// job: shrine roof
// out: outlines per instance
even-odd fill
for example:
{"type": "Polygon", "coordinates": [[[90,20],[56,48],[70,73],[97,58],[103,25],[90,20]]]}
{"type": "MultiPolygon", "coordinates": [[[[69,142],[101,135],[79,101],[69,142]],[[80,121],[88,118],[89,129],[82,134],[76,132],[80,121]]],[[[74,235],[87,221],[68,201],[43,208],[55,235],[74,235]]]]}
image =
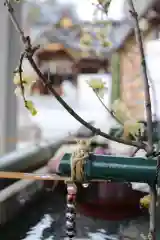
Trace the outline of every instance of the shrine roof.
{"type": "Polygon", "coordinates": [[[91,55],[95,55],[96,51],[100,53],[103,57],[106,57],[106,54],[108,50],[100,45],[98,39],[96,39],[96,28],[99,28],[99,25],[101,25],[101,28],[104,28],[105,24],[92,25],[94,24],[86,24],[85,27],[80,25],[73,25],[73,26],[69,28],[65,28],[53,26],[51,26],[44,31],[43,32],[36,40],[36,43],[40,44],[44,42],[49,43],[44,45],[47,45],[53,43],[58,43],[62,44],[65,48],[72,50],[73,52],[76,51],[77,53],[76,55],[82,52],[82,45],[80,41],[81,40],[82,32],[86,27],[87,25],[87,30],[91,35],[93,40],[91,45],[87,47],[88,46],[83,47],[83,51],[89,52],[91,55]]]}
{"type": "MultiPolygon", "coordinates": [[[[109,58],[113,51],[122,46],[125,41],[131,32],[133,31],[134,25],[133,19],[130,15],[126,14],[126,18],[122,21],[113,21],[108,19],[107,21],[98,21],[93,24],[93,23],[85,21],[74,24],[67,28],[66,27],[58,26],[52,24],[43,31],[41,33],[37,39],[36,38],[36,43],[40,44],[45,45],[52,43],[59,43],[63,45],[67,49],[73,52],[75,56],[79,58],[82,53],[82,44],[80,43],[81,33],[83,30],[87,30],[93,37],[93,40],[91,45],[83,49],[83,53],[85,51],[89,53],[88,55],[93,57],[98,53],[100,54],[100,58],[109,58]],[[99,44],[99,40],[96,39],[96,32],[97,28],[99,29],[103,29],[107,28],[107,35],[106,40],[110,42],[110,45],[107,47],[103,47],[99,44]]],[[[148,10],[148,9],[152,7],[155,0],[140,0],[142,1],[135,0],[135,6],[137,10],[139,17],[144,16],[148,10]]],[[[130,13],[128,7],[126,4],[126,12],[130,13]]]]}

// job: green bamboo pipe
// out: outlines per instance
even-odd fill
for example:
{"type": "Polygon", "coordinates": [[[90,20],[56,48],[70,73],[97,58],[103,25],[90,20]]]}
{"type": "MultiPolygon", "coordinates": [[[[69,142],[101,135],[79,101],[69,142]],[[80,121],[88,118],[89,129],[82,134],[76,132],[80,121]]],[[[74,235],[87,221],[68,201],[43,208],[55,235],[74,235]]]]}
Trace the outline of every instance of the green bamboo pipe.
{"type": "MultiPolygon", "coordinates": [[[[89,157],[84,166],[84,172],[86,181],[95,180],[112,180],[118,182],[139,182],[143,183],[154,184],[156,176],[156,171],[157,161],[154,159],[149,158],[149,159],[142,158],[138,157],[122,157],[112,156],[100,155],[90,154],[89,157]]],[[[71,169],[70,164],[71,154],[66,153],[63,157],[60,162],[59,169],[58,167],[58,172],[61,176],[68,177],[69,177],[71,173],[71,169]]]]}

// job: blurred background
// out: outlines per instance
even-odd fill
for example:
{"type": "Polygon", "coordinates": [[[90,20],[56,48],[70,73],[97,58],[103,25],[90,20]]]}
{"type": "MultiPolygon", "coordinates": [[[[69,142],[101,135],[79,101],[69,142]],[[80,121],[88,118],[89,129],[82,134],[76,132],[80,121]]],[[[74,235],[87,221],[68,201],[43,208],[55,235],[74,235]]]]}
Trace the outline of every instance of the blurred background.
{"type": "MultiPolygon", "coordinates": [[[[33,44],[41,44],[41,49],[35,56],[41,71],[47,75],[50,71],[50,78],[55,88],[67,103],[87,121],[96,121],[96,125],[102,124],[102,119],[107,119],[108,114],[92,90],[86,82],[93,78],[102,78],[106,84],[106,88],[104,102],[109,108],[111,96],[111,76],[107,57],[104,48],[100,47],[99,41],[95,39],[91,50],[82,50],[81,39],[83,31],[87,29],[91,33],[96,27],[104,28],[103,20],[101,24],[102,12],[100,11],[94,13],[96,8],[92,2],[84,0],[80,2],[74,1],[50,0],[44,1],[24,1],[22,11],[23,26],[25,33],[31,37],[33,44]],[[96,47],[100,54],[98,58],[95,49],[96,47]],[[95,23],[92,22],[94,18],[95,23]]],[[[18,148],[23,148],[28,146],[32,142],[53,139],[57,140],[77,130],[81,126],[73,117],[68,114],[41,83],[27,61],[25,60],[23,66],[25,76],[37,80],[33,86],[29,98],[34,102],[38,112],[37,116],[32,117],[23,105],[22,99],[18,97],[17,101],[18,109],[18,148]]],[[[106,125],[106,131],[109,131],[110,126],[106,125]]]]}
{"type": "MultiPolygon", "coordinates": [[[[58,94],[85,120],[92,123],[103,131],[108,133],[112,127],[117,126],[88,84],[90,80],[102,80],[105,84],[104,95],[102,100],[105,106],[110,109],[115,100],[120,99],[124,102],[136,121],[145,120],[144,95],[144,88],[140,65],[141,60],[134,33],[134,23],[129,11],[128,0],[112,0],[109,6],[107,14],[96,6],[97,1],[81,0],[25,0],[19,4],[13,3],[16,18],[24,30],[25,35],[30,35],[33,46],[40,45],[40,49],[35,53],[34,58],[38,66],[58,94]],[[103,43],[100,39],[99,33],[103,34],[103,43]]],[[[19,39],[19,34],[15,31],[2,1],[0,5],[1,33],[0,48],[1,83],[0,94],[0,150],[1,158],[0,171],[26,171],[32,172],[39,171],[42,175],[49,172],[47,163],[53,156],[57,148],[56,144],[68,136],[76,134],[81,125],[54,98],[35,73],[25,58],[23,64],[23,77],[35,82],[26,94],[26,98],[33,102],[38,112],[36,116],[32,116],[24,106],[22,97],[14,93],[16,87],[13,81],[14,76],[13,72],[18,65],[20,55],[24,48],[19,39]]],[[[32,207],[28,207],[23,216],[19,216],[2,230],[2,239],[10,239],[17,240],[64,239],[60,236],[54,239],[54,233],[64,228],[64,209],[65,201],[64,196],[46,195],[44,181],[21,180],[15,181],[3,179],[0,182],[0,198],[1,202],[0,225],[9,221],[13,217],[39,192],[41,197],[32,207]]],[[[152,113],[154,120],[159,121],[160,106],[159,89],[159,55],[160,43],[159,39],[160,13],[160,5],[158,0],[135,0],[135,5],[139,18],[140,28],[142,32],[146,57],[148,74],[150,81],[150,88],[152,104],[152,113]]],[[[148,233],[148,216],[142,214],[142,218],[119,221],[104,221],[92,219],[81,216],[78,224],[83,240],[87,236],[91,239],[119,239],[120,230],[128,237],[122,239],[141,239],[141,232],[148,233]]],[[[134,189],[134,183],[129,184],[122,184],[122,187],[110,188],[113,199],[122,199],[121,203],[125,207],[130,201],[130,193],[133,193],[133,201],[138,198],[134,190],[143,195],[148,193],[148,185],[143,186],[138,183],[134,189]]],[[[130,147],[111,142],[110,147],[115,155],[130,155],[130,147]]],[[[94,196],[99,195],[93,191],[94,196]]],[[[83,129],[83,135],[87,130],[83,129]]],[[[60,192],[65,195],[65,191],[60,192]]],[[[131,210],[128,206],[127,211],[131,210]]]]}

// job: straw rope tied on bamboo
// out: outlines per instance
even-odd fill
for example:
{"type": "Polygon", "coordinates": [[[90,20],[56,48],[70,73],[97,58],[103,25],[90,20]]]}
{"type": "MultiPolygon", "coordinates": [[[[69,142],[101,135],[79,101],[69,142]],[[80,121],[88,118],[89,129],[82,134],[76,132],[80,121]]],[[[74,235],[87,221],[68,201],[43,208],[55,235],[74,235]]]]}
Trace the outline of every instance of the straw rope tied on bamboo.
{"type": "MultiPolygon", "coordinates": [[[[115,120],[118,120],[121,124],[123,131],[121,136],[119,137],[105,133],[89,124],[70,107],[59,95],[55,90],[52,85],[40,70],[34,60],[33,56],[38,47],[33,47],[29,37],[26,37],[15,17],[11,1],[6,0],[5,3],[9,15],[16,29],[19,33],[21,39],[24,44],[25,50],[21,55],[20,62],[15,74],[14,82],[17,88],[16,93],[19,92],[23,99],[25,107],[30,111],[32,115],[36,115],[37,111],[32,101],[26,99],[26,90],[29,91],[33,83],[31,80],[26,78],[23,72],[22,65],[24,58],[28,59],[29,62],[41,81],[65,109],[79,122],[93,132],[93,135],[99,135],[109,140],[127,145],[137,147],[136,151],[142,149],[146,151],[147,155],[143,158],[137,158],[133,156],[129,158],[125,157],[119,157],[99,155],[98,157],[94,154],[90,154],[90,149],[91,139],[87,140],[78,140],[76,151],[72,155],[70,159],[70,164],[71,176],[61,176],[49,174],[45,175],[26,173],[0,172],[0,178],[18,178],[42,180],[63,180],[67,185],[67,192],[66,225],[66,233],[70,240],[76,235],[76,224],[75,220],[76,216],[76,210],[75,206],[77,190],[75,183],[88,184],[85,179],[87,170],[84,171],[84,166],[90,163],[92,168],[98,166],[103,173],[103,177],[96,170],[95,172],[94,180],[92,176],[92,171],[87,173],[92,181],[105,180],[113,180],[120,181],[117,176],[120,176],[124,181],[133,182],[137,177],[137,182],[146,182],[146,180],[150,187],[150,194],[147,199],[142,199],[141,202],[143,205],[145,201],[149,203],[150,225],[149,234],[147,239],[156,240],[155,218],[157,199],[157,190],[160,166],[159,161],[159,150],[154,149],[152,122],[152,113],[148,79],[142,36],[139,25],[138,15],[132,0],[128,0],[130,7],[130,13],[135,23],[137,46],[138,46],[141,58],[141,66],[143,75],[144,85],[145,104],[147,124],[146,130],[147,134],[147,140],[143,142],[144,127],[142,124],[135,120],[123,102],[117,98],[113,104],[112,111],[107,110],[115,120]],[[123,168],[129,168],[132,174],[127,174],[123,168]],[[123,167],[121,168],[116,167],[116,163],[123,167]],[[113,170],[107,166],[115,168],[115,171],[111,172],[113,170]],[[134,165],[132,161],[137,162],[137,167],[134,162],[134,165]],[[149,173],[150,174],[146,174],[146,168],[149,173]],[[146,179],[144,179],[143,174],[145,175],[146,179]],[[131,134],[132,138],[128,138],[131,134]],[[92,162],[96,162],[95,166],[92,162]],[[108,162],[112,160],[114,162],[108,162]]],[[[100,100],[103,105],[103,97],[105,90],[104,82],[100,79],[93,79],[88,83],[100,100]]],[[[99,1],[97,7],[100,7],[106,14],[106,9],[111,1],[99,1]]],[[[105,47],[109,47],[109,42],[102,41],[104,38],[104,32],[98,35],[100,38],[101,46],[105,47]]],[[[82,44],[90,46],[92,41],[87,34],[87,39],[82,39],[82,44]]],[[[60,165],[64,165],[63,164],[60,160],[60,165]]],[[[13,1],[18,3],[19,1],[13,1]]]]}

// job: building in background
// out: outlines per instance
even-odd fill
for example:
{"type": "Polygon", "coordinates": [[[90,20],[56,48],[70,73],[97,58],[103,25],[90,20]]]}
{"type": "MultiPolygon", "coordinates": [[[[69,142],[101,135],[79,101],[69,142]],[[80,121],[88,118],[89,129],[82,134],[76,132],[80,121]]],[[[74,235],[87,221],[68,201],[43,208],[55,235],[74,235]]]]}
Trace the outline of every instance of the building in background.
{"type": "MultiPolygon", "coordinates": [[[[99,42],[98,38],[93,37],[92,43],[87,47],[83,48],[81,41],[82,36],[84,31],[86,31],[90,34],[94,34],[94,30],[101,28],[105,24],[100,23],[93,25],[89,22],[80,22],[79,24],[75,24],[69,16],[63,14],[57,23],[48,27],[35,39],[35,43],[42,46],[40,50],[36,54],[37,63],[44,75],[49,78],[53,85],[56,91],[60,94],[62,94],[61,86],[63,81],[67,80],[71,81],[74,86],[77,87],[77,76],[82,73],[98,73],[99,71],[108,72],[108,59],[106,53],[106,48],[102,47],[99,42]],[[98,56],[96,55],[98,50],[98,56]]],[[[49,94],[49,91],[43,85],[38,78],[37,81],[33,87],[33,92],[38,91],[42,94],[49,94]]]]}
{"type": "MultiPolygon", "coordinates": [[[[134,21],[131,16],[126,15],[126,21],[120,23],[120,25],[116,33],[114,28],[112,34],[115,33],[115,36],[118,40],[114,47],[112,57],[112,72],[113,92],[112,96],[114,100],[118,98],[122,99],[130,110],[134,118],[138,119],[144,119],[145,114],[144,109],[144,89],[142,73],[141,68],[141,62],[139,49],[135,38],[134,27],[134,21]]],[[[160,13],[160,1],[155,1],[146,0],[142,1],[135,1],[136,8],[139,16],[141,15],[140,26],[144,41],[145,52],[146,50],[146,44],[152,40],[156,39],[159,33],[160,13]]],[[[155,102],[152,95],[152,100],[153,106],[155,102]]]]}
{"type": "MultiPolygon", "coordinates": [[[[103,69],[103,71],[112,71],[112,94],[111,93],[112,103],[115,99],[121,98],[128,106],[134,117],[138,119],[144,118],[144,87],[143,87],[143,80],[140,71],[140,56],[134,36],[134,22],[132,16],[129,14],[128,0],[121,1],[122,2],[121,7],[123,11],[123,17],[118,19],[110,20],[109,19],[104,21],[98,21],[93,24],[91,22],[84,21],[83,22],[74,18],[66,14],[66,11],[61,11],[61,14],[60,13],[51,18],[47,16],[47,20],[41,22],[45,22],[45,24],[40,24],[41,21],[36,26],[39,26],[39,31],[36,32],[36,34],[31,34],[32,37],[34,35],[33,42],[42,45],[41,51],[37,53],[37,60],[41,70],[47,75],[49,69],[52,81],[56,89],[61,94],[62,91],[57,85],[60,86],[60,84],[63,80],[68,79],[76,86],[77,76],[79,73],[87,73],[87,72],[94,73],[101,71],[103,69]],[[106,35],[112,45],[104,47],[102,48],[96,38],[96,29],[101,29],[106,27],[106,35]],[[88,49],[82,51],[82,47],[80,41],[84,29],[93,35],[93,39],[92,46],[88,49]],[[107,27],[104,24],[109,20],[110,22],[107,27]],[[97,55],[98,52],[99,56],[97,55]]],[[[140,25],[145,41],[148,42],[150,40],[157,38],[158,22],[159,22],[159,5],[157,0],[135,0],[135,7],[139,16],[141,18],[140,25]]],[[[39,92],[48,94],[48,92],[39,81],[34,85],[33,90],[38,89],[39,92]]],[[[32,29],[32,33],[35,32],[35,28],[32,29]]],[[[43,16],[46,16],[43,9],[43,16]]]]}

